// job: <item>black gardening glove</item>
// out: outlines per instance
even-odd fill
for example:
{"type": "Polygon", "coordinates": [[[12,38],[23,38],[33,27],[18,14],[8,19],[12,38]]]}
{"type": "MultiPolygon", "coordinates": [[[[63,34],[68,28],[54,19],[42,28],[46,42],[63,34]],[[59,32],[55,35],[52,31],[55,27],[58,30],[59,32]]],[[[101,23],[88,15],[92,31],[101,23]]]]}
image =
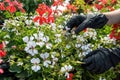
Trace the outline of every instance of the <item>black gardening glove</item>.
{"type": "Polygon", "coordinates": [[[108,70],[112,67],[115,67],[120,61],[120,48],[109,49],[105,48],[102,48],[95,50],[91,52],[87,55],[86,56],[83,60],[83,62],[84,62],[86,63],[82,65],[82,67],[89,71],[89,72],[99,74],[104,72],[108,70]]]}
{"type": "Polygon", "coordinates": [[[4,21],[0,19],[0,25],[3,25],[4,21]]]}
{"type": "Polygon", "coordinates": [[[64,29],[65,30],[69,31],[70,33],[71,31],[74,27],[78,27],[86,18],[86,16],[82,14],[74,16],[72,16],[68,21],[64,29]]]}
{"type": "Polygon", "coordinates": [[[67,23],[66,28],[70,28],[70,31],[73,27],[77,27],[75,31],[76,34],[78,34],[78,33],[86,28],[92,28],[97,29],[98,27],[98,29],[103,27],[107,22],[108,21],[107,17],[103,14],[96,14],[90,13],[92,14],[88,14],[82,18],[80,17],[74,16],[76,17],[71,18],[67,23]]]}

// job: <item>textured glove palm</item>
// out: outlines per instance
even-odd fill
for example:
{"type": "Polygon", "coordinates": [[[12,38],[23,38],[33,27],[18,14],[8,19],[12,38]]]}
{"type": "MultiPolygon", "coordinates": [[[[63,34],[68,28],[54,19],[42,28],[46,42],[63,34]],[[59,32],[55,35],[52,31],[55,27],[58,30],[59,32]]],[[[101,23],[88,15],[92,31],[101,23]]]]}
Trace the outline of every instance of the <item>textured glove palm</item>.
{"type": "Polygon", "coordinates": [[[120,61],[120,48],[110,49],[105,48],[101,48],[96,50],[95,50],[91,52],[87,55],[86,56],[86,57],[82,60],[86,63],[82,65],[82,67],[93,73],[97,73],[98,74],[102,73],[106,71],[112,67],[115,67],[120,61]]]}

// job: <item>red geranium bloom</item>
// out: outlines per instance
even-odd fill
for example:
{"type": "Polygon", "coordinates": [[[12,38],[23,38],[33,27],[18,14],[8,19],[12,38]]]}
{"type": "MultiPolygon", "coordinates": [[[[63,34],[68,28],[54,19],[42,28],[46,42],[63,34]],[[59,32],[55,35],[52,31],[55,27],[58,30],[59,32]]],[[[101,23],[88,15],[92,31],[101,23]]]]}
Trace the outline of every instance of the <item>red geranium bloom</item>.
{"type": "Polygon", "coordinates": [[[95,4],[95,7],[99,10],[101,10],[103,7],[103,5],[101,4],[95,4]]]}
{"type": "Polygon", "coordinates": [[[46,18],[40,16],[36,16],[33,20],[35,22],[39,21],[39,23],[40,25],[44,23],[45,21],[46,23],[46,18]]]}
{"type": "Polygon", "coordinates": [[[117,2],[117,0],[112,0],[111,3],[113,4],[117,2]]]}
{"type": "Polygon", "coordinates": [[[0,10],[5,10],[4,2],[0,2],[0,10]]]}
{"type": "Polygon", "coordinates": [[[107,6],[107,7],[110,11],[114,11],[114,8],[110,6],[107,6]]]}
{"type": "Polygon", "coordinates": [[[69,4],[68,3],[67,8],[74,12],[76,12],[77,9],[78,8],[73,5],[69,4]]]}
{"type": "Polygon", "coordinates": [[[72,80],[73,76],[73,73],[69,73],[69,78],[66,78],[66,80],[72,80]]]}
{"type": "Polygon", "coordinates": [[[111,34],[109,36],[110,38],[114,38],[118,40],[120,40],[120,32],[117,32],[118,29],[120,29],[120,24],[114,24],[113,27],[111,34]]]}
{"type": "Polygon", "coordinates": [[[0,49],[3,49],[3,44],[0,44],[0,49]]]}
{"type": "Polygon", "coordinates": [[[63,6],[63,0],[54,0],[53,5],[54,6],[58,6],[59,5],[63,6]]]}
{"type": "Polygon", "coordinates": [[[54,22],[54,18],[55,17],[52,16],[48,17],[47,22],[49,23],[53,23],[54,22]]]}
{"type": "Polygon", "coordinates": [[[12,2],[10,0],[6,0],[3,2],[12,2]]]}
{"type": "Polygon", "coordinates": [[[23,4],[18,2],[18,1],[15,0],[12,2],[14,5],[15,6],[22,12],[26,12],[25,11],[23,8],[23,4]]]}
{"type": "Polygon", "coordinates": [[[101,4],[105,4],[103,5],[107,4],[108,1],[106,0],[98,0],[98,1],[103,3],[101,4]]]}
{"type": "Polygon", "coordinates": [[[6,52],[2,50],[0,50],[0,57],[4,57],[6,54],[6,52]]]}
{"type": "Polygon", "coordinates": [[[34,18],[33,21],[36,22],[38,21],[40,25],[44,23],[49,23],[54,22],[54,18],[52,12],[53,12],[51,8],[50,8],[45,4],[39,4],[39,6],[36,10],[36,11],[39,15],[34,18]]]}
{"type": "Polygon", "coordinates": [[[16,12],[16,8],[12,2],[9,2],[9,6],[6,7],[6,10],[10,11],[12,13],[16,12]]]}

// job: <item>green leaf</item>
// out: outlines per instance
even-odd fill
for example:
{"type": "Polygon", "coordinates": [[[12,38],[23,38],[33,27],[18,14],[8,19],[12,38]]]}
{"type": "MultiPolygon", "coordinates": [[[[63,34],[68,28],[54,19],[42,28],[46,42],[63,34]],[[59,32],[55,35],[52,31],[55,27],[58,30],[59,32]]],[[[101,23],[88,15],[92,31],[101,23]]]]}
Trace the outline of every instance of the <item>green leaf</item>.
{"type": "Polygon", "coordinates": [[[20,73],[22,71],[22,67],[21,66],[17,66],[17,64],[15,62],[12,66],[11,64],[9,71],[12,72],[20,73]]]}

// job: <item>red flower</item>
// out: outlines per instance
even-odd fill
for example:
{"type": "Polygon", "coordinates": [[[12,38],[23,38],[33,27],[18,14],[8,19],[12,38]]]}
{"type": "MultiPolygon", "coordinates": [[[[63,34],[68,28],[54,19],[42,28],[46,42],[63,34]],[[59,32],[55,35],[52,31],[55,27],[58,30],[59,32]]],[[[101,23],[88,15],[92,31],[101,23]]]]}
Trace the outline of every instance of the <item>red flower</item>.
{"type": "Polygon", "coordinates": [[[113,27],[112,31],[109,36],[110,38],[114,38],[118,40],[120,40],[120,32],[116,31],[119,29],[120,29],[120,24],[114,24],[113,27]]]}
{"type": "Polygon", "coordinates": [[[101,10],[103,7],[103,5],[101,4],[95,4],[95,7],[99,10],[101,10]]]}
{"type": "Polygon", "coordinates": [[[14,5],[15,6],[22,12],[26,12],[25,11],[23,8],[23,4],[18,2],[19,1],[15,0],[12,2],[14,5]]]}
{"type": "Polygon", "coordinates": [[[0,68],[0,74],[3,74],[4,72],[4,70],[0,68]]]}
{"type": "Polygon", "coordinates": [[[98,0],[98,1],[103,3],[101,4],[105,4],[103,5],[107,4],[108,1],[106,0],[98,0]]]}
{"type": "Polygon", "coordinates": [[[114,8],[110,6],[107,6],[107,7],[110,11],[114,11],[114,8]]]}
{"type": "Polygon", "coordinates": [[[0,2],[0,10],[5,10],[4,2],[0,2]]]}
{"type": "Polygon", "coordinates": [[[53,12],[51,8],[50,8],[45,4],[39,4],[39,6],[36,10],[36,11],[39,15],[34,18],[33,21],[35,22],[39,21],[39,23],[40,25],[44,23],[51,23],[52,22],[53,23],[54,22],[54,18],[52,12],[53,12]]]}
{"type": "Polygon", "coordinates": [[[68,3],[67,8],[74,12],[76,12],[77,9],[78,8],[73,5],[69,4],[68,3]]]}
{"type": "Polygon", "coordinates": [[[113,4],[117,2],[117,0],[112,0],[111,3],[113,4]]]}
{"type": "Polygon", "coordinates": [[[54,0],[53,5],[54,6],[58,6],[59,5],[63,6],[63,0],[54,0]]]}
{"type": "Polygon", "coordinates": [[[0,49],[3,49],[3,44],[0,44],[0,49]]]}
{"type": "Polygon", "coordinates": [[[35,22],[39,21],[39,23],[40,25],[44,23],[45,21],[46,23],[46,18],[40,16],[36,16],[33,20],[35,22]]]}
{"type": "Polygon", "coordinates": [[[3,2],[12,2],[10,0],[6,0],[3,2]]]}
{"type": "Polygon", "coordinates": [[[6,52],[2,50],[0,50],[0,57],[4,57],[6,54],[6,52]]]}
{"type": "Polygon", "coordinates": [[[69,78],[66,78],[66,80],[72,80],[73,76],[73,73],[69,73],[69,78]]]}
{"type": "Polygon", "coordinates": [[[52,16],[48,17],[47,22],[49,23],[53,23],[54,22],[54,18],[55,17],[52,16]]]}
{"type": "Polygon", "coordinates": [[[12,2],[9,2],[9,6],[6,7],[6,11],[7,10],[12,13],[16,12],[16,8],[12,2]]]}

